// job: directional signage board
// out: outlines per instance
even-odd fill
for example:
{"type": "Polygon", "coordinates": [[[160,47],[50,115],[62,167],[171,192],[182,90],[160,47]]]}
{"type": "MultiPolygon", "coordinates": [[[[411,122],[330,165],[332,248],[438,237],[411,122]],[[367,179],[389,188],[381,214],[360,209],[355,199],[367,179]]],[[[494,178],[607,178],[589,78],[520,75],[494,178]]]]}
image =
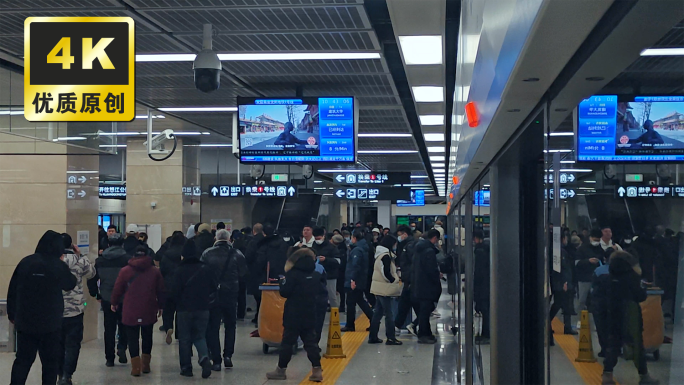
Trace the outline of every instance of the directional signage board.
{"type": "MultiPolygon", "coordinates": [[[[574,189],[568,189],[562,188],[564,189],[560,189],[560,199],[563,200],[573,198],[577,195],[574,189]]],[[[554,199],[554,189],[548,189],[549,193],[550,191],[550,195],[547,199],[554,199]]],[[[546,190],[545,193],[546,195],[546,190]]]]}
{"type": "Polygon", "coordinates": [[[297,187],[293,186],[277,185],[279,186],[261,185],[256,186],[234,185],[211,185],[209,188],[209,196],[214,197],[273,197],[277,198],[292,197],[297,196],[297,187]]]}
{"type": "Polygon", "coordinates": [[[410,172],[341,172],[333,175],[333,182],[336,184],[348,185],[367,184],[391,185],[398,184],[410,184],[410,172]]]}
{"type": "Polygon", "coordinates": [[[411,189],[407,187],[379,188],[361,188],[356,187],[352,188],[338,188],[332,195],[338,198],[349,200],[388,200],[392,201],[403,200],[410,200],[411,196],[411,189]]]}
{"type": "MultiPolygon", "coordinates": [[[[574,183],[576,181],[576,177],[574,174],[570,173],[560,173],[559,176],[559,180],[560,184],[574,183]]],[[[554,183],[553,179],[553,175],[552,173],[550,174],[546,174],[545,179],[547,183],[552,184],[554,183]]]]}
{"type": "Polygon", "coordinates": [[[652,186],[619,186],[616,190],[616,196],[622,198],[664,198],[671,197],[684,198],[684,186],[652,186]]]}
{"type": "Polygon", "coordinates": [[[126,186],[118,185],[117,186],[113,185],[99,184],[99,198],[106,199],[126,199],[126,186]]]}

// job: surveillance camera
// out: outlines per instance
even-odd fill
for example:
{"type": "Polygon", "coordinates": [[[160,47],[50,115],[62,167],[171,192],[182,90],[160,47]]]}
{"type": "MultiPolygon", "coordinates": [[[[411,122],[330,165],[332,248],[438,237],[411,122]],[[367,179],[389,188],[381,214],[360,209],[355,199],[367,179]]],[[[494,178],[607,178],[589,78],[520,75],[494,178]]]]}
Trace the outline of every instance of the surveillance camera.
{"type": "Polygon", "coordinates": [[[208,49],[204,49],[197,55],[193,64],[194,78],[196,88],[201,91],[207,93],[212,92],[218,89],[220,85],[220,76],[222,65],[215,51],[208,49]]]}
{"type": "MultiPolygon", "coordinates": [[[[151,142],[151,150],[163,150],[163,145],[165,141],[174,138],[173,130],[169,129],[166,129],[159,134],[152,137],[151,142]]],[[[147,140],[142,144],[147,146],[147,140]]]]}
{"type": "Polygon", "coordinates": [[[647,183],[650,183],[648,184],[652,186],[656,185],[656,181],[654,180],[652,180],[647,183]]]}

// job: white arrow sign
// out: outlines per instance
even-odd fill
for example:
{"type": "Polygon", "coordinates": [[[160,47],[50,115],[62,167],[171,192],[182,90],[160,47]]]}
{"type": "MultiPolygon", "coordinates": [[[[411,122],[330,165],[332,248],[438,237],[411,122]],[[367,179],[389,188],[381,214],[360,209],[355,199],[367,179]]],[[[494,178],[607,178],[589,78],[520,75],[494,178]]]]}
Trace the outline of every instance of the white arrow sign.
{"type": "Polygon", "coordinates": [[[567,177],[567,179],[569,183],[573,183],[574,182],[576,178],[574,174],[568,174],[567,177]]]}
{"type": "Polygon", "coordinates": [[[624,197],[625,192],[626,192],[625,188],[621,186],[620,188],[619,186],[618,193],[620,197],[624,197]]]}
{"type": "Polygon", "coordinates": [[[80,176],[79,178],[79,182],[82,184],[84,184],[87,180],[88,179],[84,176],[80,176]]]}
{"type": "Polygon", "coordinates": [[[212,195],[215,197],[217,196],[219,191],[217,187],[213,187],[211,190],[212,195]]]}
{"type": "Polygon", "coordinates": [[[338,175],[336,176],[336,180],[339,184],[340,183],[344,182],[345,178],[343,175],[338,175]]]}
{"type": "Polygon", "coordinates": [[[335,193],[338,198],[340,198],[344,197],[345,193],[344,190],[337,190],[336,193],[335,193]]]}
{"type": "Polygon", "coordinates": [[[86,192],[83,190],[82,190],[77,194],[82,198],[84,198],[86,196],[86,192]]]}
{"type": "Polygon", "coordinates": [[[290,197],[293,197],[294,196],[296,191],[294,187],[290,186],[288,190],[288,193],[290,197]]]}
{"type": "Polygon", "coordinates": [[[572,198],[576,195],[574,190],[570,189],[567,192],[567,194],[568,198],[572,198]]]}

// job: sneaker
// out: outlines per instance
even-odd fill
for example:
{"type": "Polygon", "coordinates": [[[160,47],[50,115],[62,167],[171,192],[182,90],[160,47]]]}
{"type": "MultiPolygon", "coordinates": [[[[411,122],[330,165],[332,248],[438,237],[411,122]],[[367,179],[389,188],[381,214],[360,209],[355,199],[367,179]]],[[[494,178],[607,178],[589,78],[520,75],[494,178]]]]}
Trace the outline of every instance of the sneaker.
{"type": "Polygon", "coordinates": [[[614,380],[612,372],[604,372],[602,375],[602,380],[601,384],[604,385],[615,385],[616,383],[614,380]]]}
{"type": "Polygon", "coordinates": [[[388,339],[385,344],[391,346],[396,346],[403,345],[403,343],[402,342],[395,339],[388,339]]]}
{"type": "Polygon", "coordinates": [[[418,343],[421,344],[435,344],[437,341],[435,337],[434,336],[430,336],[428,337],[421,337],[418,339],[418,343]]]}
{"type": "Polygon", "coordinates": [[[205,357],[200,363],[200,364],[202,368],[202,378],[208,378],[211,376],[212,368],[212,364],[208,357],[205,357]]]}
{"type": "Polygon", "coordinates": [[[441,316],[441,314],[439,312],[435,311],[431,313],[431,317],[440,318],[441,316]]]}
{"type": "Polygon", "coordinates": [[[355,332],[355,328],[353,327],[343,326],[345,327],[341,328],[341,332],[355,332]]]}
{"type": "Polygon", "coordinates": [[[417,334],[415,330],[415,326],[411,323],[409,323],[406,328],[411,335],[417,336],[417,334]]]}
{"type": "Polygon", "coordinates": [[[173,341],[173,329],[171,328],[166,331],[166,337],[165,341],[169,346],[173,341]]]}
{"type": "Polygon", "coordinates": [[[216,363],[211,366],[211,370],[213,371],[220,372],[222,370],[221,365],[220,363],[216,363]]]}
{"type": "Polygon", "coordinates": [[[578,332],[572,329],[565,329],[564,332],[565,335],[578,335],[578,332]]]}
{"type": "Polygon", "coordinates": [[[323,376],[322,371],[323,373],[322,367],[318,366],[320,367],[313,367],[311,376],[309,377],[309,381],[314,382],[322,382],[323,380],[323,376]]]}
{"type": "Polygon", "coordinates": [[[107,360],[106,363],[106,367],[114,367],[115,365],[113,358],[112,360],[107,360]]]}
{"type": "Polygon", "coordinates": [[[379,344],[383,343],[383,340],[378,338],[370,338],[368,341],[369,344],[379,344]]]}
{"type": "Polygon", "coordinates": [[[62,377],[57,384],[58,385],[73,385],[73,383],[71,377],[62,377]]]}
{"type": "Polygon", "coordinates": [[[231,357],[225,357],[224,360],[224,364],[225,368],[233,368],[233,364],[232,359],[231,357]]]}
{"type": "Polygon", "coordinates": [[[278,367],[275,370],[266,374],[268,380],[287,380],[286,371],[286,369],[278,367]]]}
{"type": "Polygon", "coordinates": [[[180,374],[181,376],[188,377],[193,377],[193,372],[191,371],[181,371],[180,374]]]}

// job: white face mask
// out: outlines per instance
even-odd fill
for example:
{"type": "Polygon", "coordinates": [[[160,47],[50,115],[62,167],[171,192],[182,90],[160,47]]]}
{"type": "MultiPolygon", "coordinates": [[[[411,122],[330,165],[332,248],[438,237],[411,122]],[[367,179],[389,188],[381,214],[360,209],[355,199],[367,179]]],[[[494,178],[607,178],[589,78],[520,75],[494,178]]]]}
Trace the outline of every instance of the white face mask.
{"type": "Polygon", "coordinates": [[[625,239],[624,242],[626,245],[630,245],[632,242],[632,240],[630,239],[625,239]]]}
{"type": "Polygon", "coordinates": [[[410,230],[414,230],[417,228],[414,226],[409,227],[412,229],[410,230]]]}
{"type": "Polygon", "coordinates": [[[321,244],[325,241],[323,240],[315,240],[315,243],[320,245],[321,244]]]}
{"type": "Polygon", "coordinates": [[[345,239],[344,237],[345,241],[350,241],[351,240],[350,237],[345,237],[345,239]]]}
{"type": "Polygon", "coordinates": [[[282,239],[286,242],[288,242],[292,239],[289,237],[285,237],[282,239]]]}
{"type": "Polygon", "coordinates": [[[600,245],[600,241],[591,241],[591,245],[595,247],[600,245]]]}

